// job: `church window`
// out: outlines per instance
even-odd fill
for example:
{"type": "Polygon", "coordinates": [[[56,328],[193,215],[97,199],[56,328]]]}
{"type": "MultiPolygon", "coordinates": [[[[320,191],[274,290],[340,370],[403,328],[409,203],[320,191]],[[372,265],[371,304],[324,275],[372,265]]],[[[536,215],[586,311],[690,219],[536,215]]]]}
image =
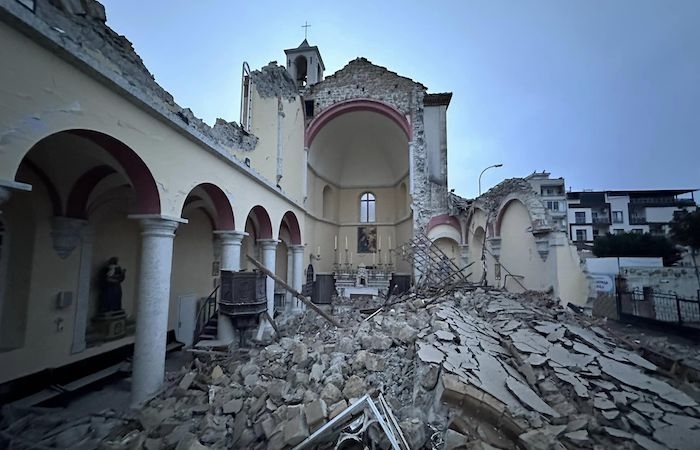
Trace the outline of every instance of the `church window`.
{"type": "Polygon", "coordinates": [[[360,222],[366,223],[367,222],[375,222],[376,219],[375,214],[375,195],[369,192],[366,192],[361,195],[360,204],[360,222]]]}

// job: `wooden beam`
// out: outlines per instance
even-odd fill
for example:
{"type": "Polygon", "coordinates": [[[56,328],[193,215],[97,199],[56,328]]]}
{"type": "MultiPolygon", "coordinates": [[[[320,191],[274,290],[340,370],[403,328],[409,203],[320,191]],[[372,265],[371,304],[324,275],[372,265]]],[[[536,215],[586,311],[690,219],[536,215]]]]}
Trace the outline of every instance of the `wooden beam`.
{"type": "Polygon", "coordinates": [[[339,328],[343,328],[341,324],[339,323],[332,317],[319,308],[307,298],[290,286],[284,281],[255,259],[248,255],[247,254],[247,259],[260,270],[260,271],[274,280],[285,289],[290,292],[293,296],[301,301],[332,324],[339,328]]]}

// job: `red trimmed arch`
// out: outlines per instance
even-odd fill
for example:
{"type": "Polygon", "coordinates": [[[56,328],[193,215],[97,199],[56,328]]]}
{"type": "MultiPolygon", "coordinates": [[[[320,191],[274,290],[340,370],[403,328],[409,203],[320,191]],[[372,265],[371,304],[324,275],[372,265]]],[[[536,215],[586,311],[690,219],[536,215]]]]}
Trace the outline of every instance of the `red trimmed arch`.
{"type": "Polygon", "coordinates": [[[461,234],[461,228],[458,220],[453,216],[446,214],[441,215],[432,217],[429,221],[426,229],[426,233],[434,228],[439,225],[449,225],[455,228],[461,234]]]}
{"type": "Polygon", "coordinates": [[[255,205],[248,214],[256,219],[254,221],[257,225],[256,233],[257,231],[257,239],[272,239],[273,235],[271,221],[269,215],[265,209],[265,208],[259,205],[255,205]]]}
{"type": "Polygon", "coordinates": [[[299,245],[302,243],[301,238],[301,234],[299,224],[296,216],[292,211],[287,211],[284,215],[280,227],[287,225],[286,226],[290,234],[291,244],[294,245],[299,245]]]}
{"type": "Polygon", "coordinates": [[[203,189],[212,201],[215,209],[215,221],[216,229],[221,230],[235,230],[235,223],[233,209],[228,198],[221,188],[211,183],[203,183],[197,186],[203,189]]]}
{"type": "Polygon", "coordinates": [[[116,172],[112,167],[105,165],[101,165],[93,168],[84,173],[74,184],[68,197],[68,201],[66,207],[66,216],[81,219],[87,219],[87,203],[90,195],[99,182],[108,176],[116,172]]]}
{"type": "Polygon", "coordinates": [[[338,103],[326,109],[313,119],[307,128],[305,135],[305,146],[309,147],[322,128],[335,118],[344,114],[356,111],[369,111],[381,114],[393,121],[401,128],[409,141],[412,139],[412,133],[411,126],[407,118],[392,106],[375,100],[363,99],[357,100],[350,100],[338,103]]]}
{"type": "Polygon", "coordinates": [[[92,130],[79,129],[68,131],[68,132],[89,140],[102,148],[110,154],[119,164],[126,174],[136,193],[137,200],[135,213],[142,214],[160,214],[160,198],[156,183],[149,169],[142,159],[130,148],[126,144],[111,136],[92,130]]]}

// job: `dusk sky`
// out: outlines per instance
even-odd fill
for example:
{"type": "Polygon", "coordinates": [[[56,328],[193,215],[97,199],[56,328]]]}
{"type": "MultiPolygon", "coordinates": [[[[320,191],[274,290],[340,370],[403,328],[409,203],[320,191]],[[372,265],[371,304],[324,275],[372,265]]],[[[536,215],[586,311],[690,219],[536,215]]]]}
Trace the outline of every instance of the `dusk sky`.
{"type": "Polygon", "coordinates": [[[454,92],[448,112],[449,187],[464,197],[476,197],[480,171],[491,164],[503,163],[505,167],[488,170],[482,178],[483,191],[506,178],[517,177],[544,170],[565,178],[567,189],[631,189],[700,188],[700,0],[684,0],[433,1],[279,2],[275,1],[233,2],[228,0],[182,1],[104,0],[109,26],[128,37],[158,82],[175,97],[175,101],[212,125],[217,116],[238,123],[241,69],[244,60],[255,70],[274,60],[284,64],[284,49],[297,47],[304,38],[303,24],[308,20],[308,41],[320,48],[328,76],[359,56],[424,84],[431,93],[454,92]]]}

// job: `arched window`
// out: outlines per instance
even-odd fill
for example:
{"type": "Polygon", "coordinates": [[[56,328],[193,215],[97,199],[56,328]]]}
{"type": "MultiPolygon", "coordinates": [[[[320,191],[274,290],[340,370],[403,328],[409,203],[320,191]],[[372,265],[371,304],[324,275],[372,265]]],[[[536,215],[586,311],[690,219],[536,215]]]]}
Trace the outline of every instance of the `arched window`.
{"type": "Polygon", "coordinates": [[[369,222],[375,222],[376,218],[375,211],[375,195],[369,192],[366,192],[361,195],[360,202],[360,222],[366,223],[369,222]]]}

